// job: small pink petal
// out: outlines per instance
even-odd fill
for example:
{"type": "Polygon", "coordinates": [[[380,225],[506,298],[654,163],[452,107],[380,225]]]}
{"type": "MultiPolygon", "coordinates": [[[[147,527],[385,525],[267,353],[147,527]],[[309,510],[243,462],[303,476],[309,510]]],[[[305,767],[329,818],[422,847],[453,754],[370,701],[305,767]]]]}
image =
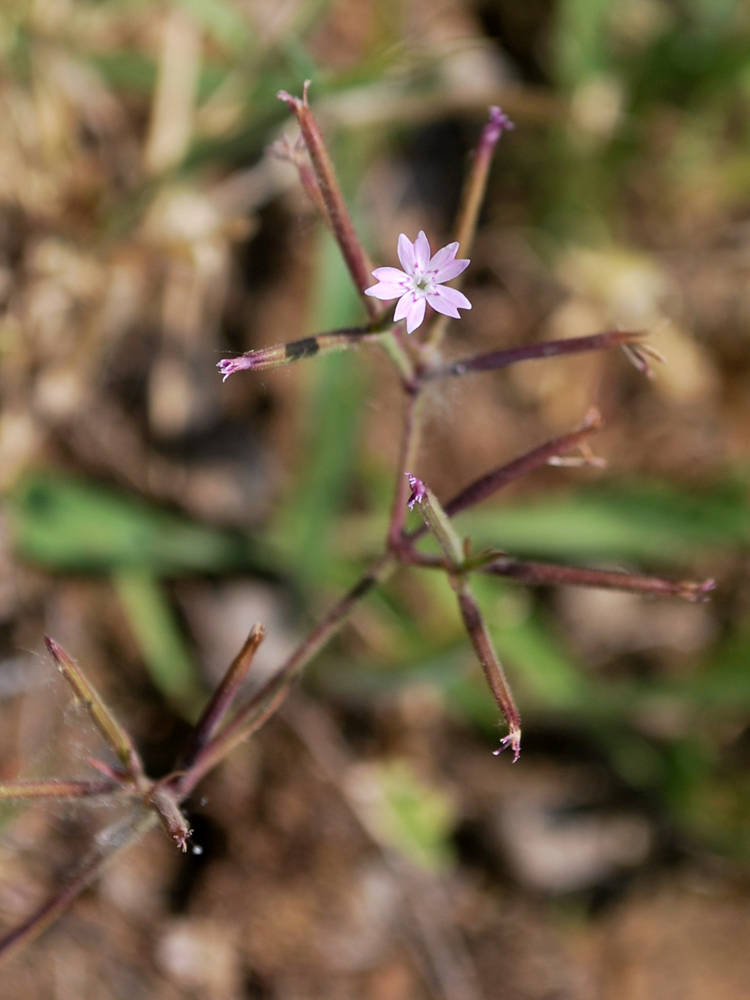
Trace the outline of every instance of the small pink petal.
{"type": "Polygon", "coordinates": [[[373,276],[380,281],[397,284],[401,282],[406,283],[409,279],[409,275],[399,269],[392,267],[379,267],[372,271],[373,276]]]}
{"type": "Polygon", "coordinates": [[[386,282],[380,282],[364,290],[364,293],[372,297],[385,301],[390,301],[403,296],[405,290],[403,285],[386,282]]]}
{"type": "Polygon", "coordinates": [[[431,274],[435,274],[447,263],[455,258],[459,245],[457,242],[453,242],[438,250],[429,262],[427,270],[431,274]]]}
{"type": "Polygon", "coordinates": [[[396,306],[393,319],[395,323],[405,318],[409,310],[418,297],[415,292],[411,291],[401,296],[396,306]]]}
{"type": "Polygon", "coordinates": [[[405,272],[409,274],[413,274],[415,263],[415,253],[414,246],[405,234],[400,234],[398,241],[398,245],[397,250],[399,259],[405,272]]]}
{"type": "Polygon", "coordinates": [[[456,277],[463,272],[470,263],[470,259],[457,259],[445,263],[435,274],[433,280],[440,283],[449,281],[456,277]]]}
{"type": "Polygon", "coordinates": [[[426,299],[430,306],[436,311],[444,315],[454,318],[460,318],[460,315],[456,307],[445,294],[448,290],[442,286],[435,286],[426,292],[426,299]]]}
{"type": "Polygon", "coordinates": [[[411,333],[420,326],[424,318],[426,306],[425,300],[423,295],[415,292],[409,292],[400,299],[396,307],[394,314],[394,322],[397,322],[405,318],[407,325],[407,333],[411,333]]]}
{"type": "Polygon", "coordinates": [[[418,297],[415,302],[411,305],[406,317],[407,325],[407,333],[410,334],[421,325],[424,319],[426,307],[425,297],[418,297]]]}
{"type": "Polygon", "coordinates": [[[430,262],[430,255],[431,257],[429,242],[423,230],[418,233],[414,246],[416,266],[422,274],[425,272],[430,262]]]}
{"type": "Polygon", "coordinates": [[[467,297],[461,292],[456,289],[440,286],[439,290],[443,296],[443,300],[449,302],[452,307],[458,309],[465,309],[469,310],[473,307],[467,297]]]}

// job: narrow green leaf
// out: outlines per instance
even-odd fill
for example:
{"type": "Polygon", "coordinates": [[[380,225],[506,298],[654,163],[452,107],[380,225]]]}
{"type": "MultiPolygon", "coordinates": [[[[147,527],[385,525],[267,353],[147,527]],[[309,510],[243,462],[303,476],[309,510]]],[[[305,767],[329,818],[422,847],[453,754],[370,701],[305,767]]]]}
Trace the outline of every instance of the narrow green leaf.
{"type": "Polygon", "coordinates": [[[257,565],[253,544],[244,535],[203,526],[184,517],[163,511],[136,498],[78,480],[49,473],[37,473],[24,480],[7,499],[10,533],[14,547],[23,559],[55,571],[81,572],[105,572],[137,567],[161,575],[179,575],[188,573],[237,571],[257,565]]]}
{"type": "Polygon", "coordinates": [[[163,694],[188,720],[195,721],[205,700],[205,691],[195,664],[161,585],[148,573],[133,570],[119,573],[115,578],[115,585],[153,683],[163,694]]]}

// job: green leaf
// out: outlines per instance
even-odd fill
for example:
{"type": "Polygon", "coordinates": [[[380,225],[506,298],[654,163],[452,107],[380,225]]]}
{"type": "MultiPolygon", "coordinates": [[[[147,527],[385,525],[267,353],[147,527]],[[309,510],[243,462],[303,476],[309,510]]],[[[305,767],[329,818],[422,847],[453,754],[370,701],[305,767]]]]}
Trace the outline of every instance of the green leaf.
{"type": "Polygon", "coordinates": [[[115,578],[116,588],[154,685],[178,710],[188,720],[194,722],[205,699],[205,689],[174,613],[160,584],[147,572],[132,570],[118,573],[115,578]]]}
{"type": "MultiPolygon", "coordinates": [[[[312,398],[306,410],[311,415],[302,431],[306,442],[304,465],[297,488],[289,495],[278,517],[274,536],[277,547],[287,555],[291,568],[303,579],[319,582],[331,561],[332,533],[337,517],[346,508],[356,453],[355,445],[362,400],[365,393],[362,362],[355,351],[315,358],[305,369],[312,398]]],[[[322,330],[344,327],[362,319],[362,308],[351,286],[351,280],[334,242],[325,232],[322,236],[312,327],[322,330]]]]}
{"type": "Polygon", "coordinates": [[[455,822],[455,806],[445,792],[421,779],[406,759],[360,766],[355,791],[366,821],[377,840],[396,850],[418,867],[430,872],[439,872],[449,867],[452,861],[452,851],[449,838],[455,822]]]}
{"type": "Polygon", "coordinates": [[[140,568],[162,577],[204,572],[227,572],[257,567],[259,563],[256,545],[243,534],[203,526],[180,515],[166,512],[134,497],[76,479],[41,472],[25,478],[6,499],[12,545],[22,558],[53,571],[72,572],[104,572],[140,568]]]}
{"type": "Polygon", "coordinates": [[[625,485],[616,492],[604,492],[575,496],[563,495],[551,501],[526,503],[522,506],[480,511],[462,517],[462,529],[471,535],[475,548],[486,546],[507,550],[510,554],[577,560],[602,558],[632,559],[652,565],[659,562],[684,565],[687,552],[693,560],[700,554],[700,549],[745,545],[750,542],[750,521],[746,491],[730,485],[722,491],[698,496],[664,485],[636,484],[625,485]]]}

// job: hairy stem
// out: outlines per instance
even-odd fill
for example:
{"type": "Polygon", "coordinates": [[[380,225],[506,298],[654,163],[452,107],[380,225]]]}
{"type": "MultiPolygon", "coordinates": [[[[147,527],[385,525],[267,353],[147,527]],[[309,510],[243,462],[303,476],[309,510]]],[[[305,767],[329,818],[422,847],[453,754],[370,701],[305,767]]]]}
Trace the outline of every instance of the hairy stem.
{"type": "Polygon", "coordinates": [[[190,743],[180,765],[183,770],[188,770],[199,754],[217,733],[245,678],[257,651],[266,634],[263,625],[255,624],[250,632],[241,650],[230,666],[205,708],[193,731],[190,743]]]}
{"type": "Polygon", "coordinates": [[[361,599],[391,574],[397,564],[394,554],[385,553],[344,597],[336,604],[283,664],[277,673],[268,679],[231,721],[198,755],[190,771],[180,776],[175,786],[178,793],[183,798],[194,788],[198,781],[235,747],[259,729],[284,701],[291,687],[307,665],[338,631],[350,616],[361,599]]]}
{"type": "Polygon", "coordinates": [[[0,939],[0,963],[38,938],[101,873],[117,854],[135,842],[155,825],[157,817],[153,811],[142,812],[136,821],[130,820],[108,831],[106,836],[102,836],[92,851],[73,875],[57,893],[40,907],[18,927],[0,939]]]}
{"type": "MultiPolygon", "coordinates": [[[[494,106],[490,108],[490,120],[485,126],[474,154],[472,167],[465,184],[457,221],[455,238],[459,245],[460,254],[464,257],[470,256],[480,209],[484,196],[492,157],[498,141],[503,132],[514,127],[498,107],[494,106]]],[[[428,337],[425,345],[433,356],[446,331],[449,318],[443,315],[437,315],[431,325],[428,337]]],[[[459,287],[463,279],[459,277],[450,283],[452,287],[459,287]]]]}
{"type": "Polygon", "coordinates": [[[380,308],[373,299],[364,295],[364,291],[371,283],[372,264],[358,237],[337,180],[334,169],[316,119],[309,107],[307,98],[309,81],[304,84],[303,99],[296,98],[284,91],[278,92],[279,99],[283,100],[297,118],[303,139],[308,151],[328,214],[333,232],[355,285],[359,292],[369,315],[374,318],[380,315],[380,308]]]}
{"type": "Polygon", "coordinates": [[[480,372],[501,369],[526,360],[535,360],[596,350],[602,350],[617,346],[637,345],[644,336],[642,332],[622,331],[608,331],[592,335],[537,343],[488,353],[460,360],[447,365],[426,370],[421,377],[425,380],[458,376],[462,376],[472,372],[480,372]]]}
{"type": "Polygon", "coordinates": [[[0,801],[15,801],[86,798],[122,793],[122,785],[112,780],[65,780],[52,779],[48,780],[22,780],[0,783],[0,801]]]}
{"type": "MultiPolygon", "coordinates": [[[[546,465],[552,459],[579,446],[589,436],[603,426],[599,411],[592,407],[580,427],[566,434],[552,439],[514,460],[491,471],[473,482],[444,505],[446,513],[451,517],[482,502],[507,485],[536,468],[546,465]]],[[[424,526],[402,536],[402,540],[412,543],[424,535],[428,529],[424,526]]]]}
{"type": "Polygon", "coordinates": [[[129,775],[136,777],[143,774],[143,766],[136,749],[128,734],[119,723],[103,700],[62,647],[49,637],[45,637],[45,643],[57,666],[70,685],[76,697],[80,699],[94,723],[105,740],[115,752],[129,775]]]}
{"type": "Polygon", "coordinates": [[[454,581],[460,612],[468,635],[484,673],[488,684],[498,706],[508,726],[509,733],[501,742],[501,750],[508,746],[512,748],[515,762],[520,755],[521,722],[520,715],[514,701],[503,669],[476,601],[465,578],[458,576],[454,581]]]}
{"type": "Polygon", "coordinates": [[[388,548],[395,551],[400,547],[407,513],[407,502],[411,488],[407,476],[415,464],[420,441],[422,411],[424,403],[424,397],[418,390],[407,394],[396,475],[394,494],[388,532],[388,548]]]}

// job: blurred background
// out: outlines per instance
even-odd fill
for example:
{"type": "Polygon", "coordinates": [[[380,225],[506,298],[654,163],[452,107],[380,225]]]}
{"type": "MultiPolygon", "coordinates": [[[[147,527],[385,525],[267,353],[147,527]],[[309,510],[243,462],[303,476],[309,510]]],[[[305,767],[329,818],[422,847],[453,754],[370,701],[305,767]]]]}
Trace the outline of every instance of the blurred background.
{"type": "MultiPolygon", "coordinates": [[[[257,619],[269,632],[255,674],[271,671],[377,553],[386,530],[399,428],[400,388],[375,348],[221,381],[214,366],[222,357],[362,320],[345,271],[287,165],[265,155],[268,144],[296,131],[276,91],[300,94],[305,78],[360,231],[376,262],[394,264],[398,233],[448,242],[469,153],[494,102],[517,123],[497,151],[465,290],[474,306],[449,332],[451,356],[614,328],[645,329],[666,360],[649,382],[615,352],[521,365],[439,387],[417,471],[444,499],[482,473],[579,423],[594,403],[607,421],[593,446],[608,468],[541,470],[459,522],[475,543],[534,558],[719,582],[709,604],[477,580],[477,591],[525,719],[522,759],[496,758],[497,718],[442,577],[403,571],[364,603],[279,716],[204,782],[189,814],[201,852],[181,857],[159,831],[122,856],[47,936],[3,971],[2,997],[432,1000],[646,1000],[744,998],[750,993],[748,844],[750,735],[750,462],[750,11],[728,0],[186,0],[5,0],[0,20],[0,766],[2,778],[91,774],[86,757],[103,751],[40,653],[45,631],[69,649],[128,724],[154,775],[168,772],[197,710],[257,619]]],[[[0,920],[7,929],[28,914],[115,819],[112,810],[53,808],[1,813],[0,920]]]]}

